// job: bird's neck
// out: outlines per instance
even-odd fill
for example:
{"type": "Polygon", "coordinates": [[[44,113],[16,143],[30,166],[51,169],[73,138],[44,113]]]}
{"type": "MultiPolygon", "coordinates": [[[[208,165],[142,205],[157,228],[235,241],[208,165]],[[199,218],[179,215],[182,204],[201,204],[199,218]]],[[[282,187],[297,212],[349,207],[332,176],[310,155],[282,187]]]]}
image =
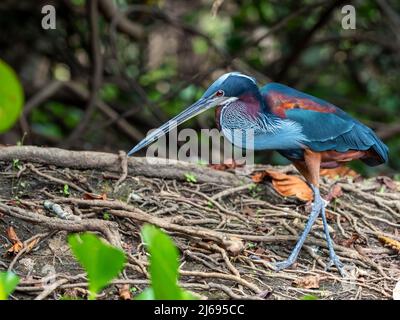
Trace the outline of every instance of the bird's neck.
{"type": "MultiPolygon", "coordinates": [[[[261,113],[266,112],[266,106],[264,101],[259,91],[257,90],[258,91],[253,91],[247,92],[239,96],[238,102],[243,103],[246,107],[246,112],[251,116],[256,117],[261,113]]],[[[218,129],[221,130],[221,111],[223,107],[221,106],[217,106],[215,110],[216,110],[216,124],[218,129]]]]}

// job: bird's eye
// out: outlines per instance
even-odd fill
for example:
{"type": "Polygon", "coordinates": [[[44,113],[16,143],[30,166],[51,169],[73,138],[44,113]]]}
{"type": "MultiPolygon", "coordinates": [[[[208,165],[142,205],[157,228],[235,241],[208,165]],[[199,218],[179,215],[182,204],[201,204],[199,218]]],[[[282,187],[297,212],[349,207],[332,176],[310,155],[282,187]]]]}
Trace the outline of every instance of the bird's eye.
{"type": "Polygon", "coordinates": [[[218,90],[215,94],[216,97],[220,97],[224,95],[224,91],[222,90],[218,90]]]}

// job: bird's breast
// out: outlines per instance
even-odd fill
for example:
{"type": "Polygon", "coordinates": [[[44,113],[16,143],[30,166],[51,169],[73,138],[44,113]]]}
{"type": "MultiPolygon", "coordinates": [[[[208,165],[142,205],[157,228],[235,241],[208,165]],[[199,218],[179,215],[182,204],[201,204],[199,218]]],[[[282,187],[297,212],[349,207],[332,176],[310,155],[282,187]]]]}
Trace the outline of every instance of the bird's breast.
{"type": "Polygon", "coordinates": [[[238,100],[217,110],[217,124],[224,135],[231,143],[238,147],[249,149],[262,150],[284,149],[299,148],[307,139],[302,133],[302,126],[288,119],[282,119],[272,114],[266,114],[258,109],[245,103],[240,100],[238,100]]]}

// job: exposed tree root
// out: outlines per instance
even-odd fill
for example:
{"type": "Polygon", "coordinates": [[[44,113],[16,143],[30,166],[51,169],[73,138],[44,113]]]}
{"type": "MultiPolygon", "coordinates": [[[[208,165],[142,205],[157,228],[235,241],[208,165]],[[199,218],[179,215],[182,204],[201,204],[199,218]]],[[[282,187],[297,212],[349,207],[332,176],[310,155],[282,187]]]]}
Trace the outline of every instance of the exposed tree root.
{"type": "MultiPolygon", "coordinates": [[[[277,273],[271,269],[271,263],[285,259],[306,222],[308,209],[305,204],[292,199],[283,199],[267,184],[255,189],[250,178],[191,164],[155,159],[149,162],[141,158],[127,158],[121,153],[117,155],[103,153],[81,152],[31,147],[0,147],[0,243],[5,251],[11,246],[5,235],[6,226],[13,224],[25,247],[15,255],[0,257],[0,270],[8,269],[17,272],[23,278],[15,295],[37,299],[58,299],[61,295],[86,296],[87,279],[69,252],[65,237],[67,232],[96,231],[111,243],[122,248],[127,254],[128,262],[122,275],[99,298],[118,298],[118,286],[125,285],[137,288],[138,293],[149,285],[148,259],[139,235],[142,223],[150,223],[167,231],[173,238],[181,253],[181,285],[205,298],[260,299],[296,299],[311,293],[322,299],[390,299],[395,282],[400,278],[399,257],[396,251],[381,244],[378,239],[381,235],[398,241],[400,220],[399,191],[387,189],[381,193],[382,186],[377,179],[363,180],[356,183],[342,179],[339,183],[345,194],[329,204],[327,211],[336,251],[346,266],[347,277],[341,278],[334,270],[324,271],[328,254],[321,221],[316,222],[294,268],[277,273]],[[75,218],[66,220],[55,216],[43,206],[45,200],[55,203],[75,218]],[[197,184],[184,182],[187,171],[196,174],[197,184]],[[317,283],[317,287],[298,286],[307,278],[317,283]],[[28,251],[28,245],[34,239],[41,239],[28,251]],[[64,194],[64,184],[70,187],[69,194],[64,194]],[[39,270],[54,270],[50,275],[39,270]],[[18,167],[12,165],[14,159],[18,159],[18,167]]],[[[328,192],[336,181],[323,180],[322,190],[328,192]]],[[[278,170],[292,171],[290,167],[278,170]]]]}

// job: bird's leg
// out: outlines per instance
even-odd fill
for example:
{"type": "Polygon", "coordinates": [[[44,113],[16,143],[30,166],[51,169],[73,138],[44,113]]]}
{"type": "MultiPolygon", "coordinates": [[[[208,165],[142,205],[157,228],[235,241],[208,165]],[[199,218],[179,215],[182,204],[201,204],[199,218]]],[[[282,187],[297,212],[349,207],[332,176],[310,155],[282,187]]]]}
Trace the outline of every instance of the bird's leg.
{"type": "Polygon", "coordinates": [[[325,212],[325,206],[323,205],[321,212],[321,216],[322,218],[324,231],[329,251],[330,261],[328,265],[327,264],[327,269],[328,269],[333,265],[335,265],[342,276],[344,276],[343,264],[342,263],[334,251],[333,242],[330,236],[329,231],[328,225],[325,212]]]}
{"type": "Polygon", "coordinates": [[[293,264],[296,260],[301,248],[305,241],[307,236],[311,229],[320,212],[322,218],[325,236],[327,241],[330,258],[330,262],[327,267],[328,268],[334,265],[337,267],[341,275],[344,276],[343,265],[336,254],[333,247],[333,242],[330,236],[325,211],[325,204],[323,199],[321,198],[319,190],[319,174],[321,159],[321,155],[310,150],[304,150],[304,162],[294,162],[294,164],[299,171],[305,178],[310,185],[314,193],[314,202],[312,206],[312,210],[305,228],[288,259],[275,265],[276,270],[281,270],[288,267],[293,264]]]}
{"type": "Polygon", "coordinates": [[[289,256],[287,260],[275,264],[275,270],[281,270],[287,268],[295,262],[300,251],[314,223],[324,206],[324,204],[319,191],[319,176],[321,160],[321,155],[310,150],[306,149],[304,152],[304,162],[294,162],[294,165],[305,178],[310,185],[314,193],[314,201],[310,215],[304,230],[303,231],[294,248],[289,256]]]}
{"type": "Polygon", "coordinates": [[[320,197],[319,190],[317,187],[312,186],[314,193],[314,202],[312,206],[312,210],[306,225],[303,231],[294,248],[286,261],[275,263],[275,270],[279,271],[286,268],[290,266],[295,262],[302,247],[307,237],[308,233],[309,233],[323,206],[322,198],[320,197]]]}

